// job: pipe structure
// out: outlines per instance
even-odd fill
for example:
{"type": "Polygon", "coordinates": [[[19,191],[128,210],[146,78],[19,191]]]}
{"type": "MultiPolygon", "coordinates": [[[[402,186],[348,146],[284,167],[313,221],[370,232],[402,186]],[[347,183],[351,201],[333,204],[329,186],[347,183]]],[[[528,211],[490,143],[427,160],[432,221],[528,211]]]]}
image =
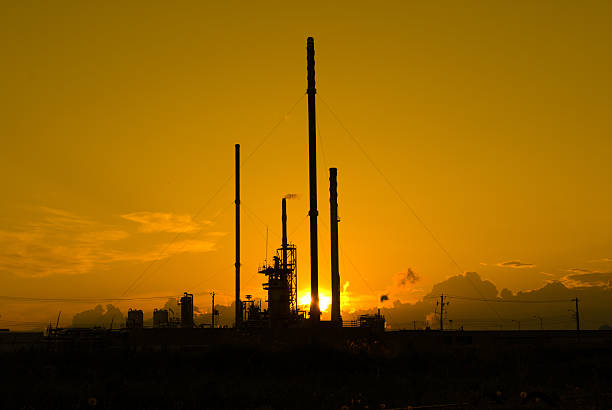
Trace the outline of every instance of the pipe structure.
{"type": "Polygon", "coordinates": [[[340,305],[340,285],[339,264],[338,241],[338,222],[337,181],[337,168],[329,168],[330,175],[329,179],[330,183],[330,226],[331,262],[331,288],[332,293],[331,310],[331,318],[332,322],[338,325],[342,324],[340,305]]]}
{"type": "Polygon", "coordinates": [[[309,144],[309,165],[310,207],[309,211],[310,223],[311,278],[311,288],[310,319],[313,324],[318,324],[320,320],[318,281],[318,234],[317,219],[318,215],[317,204],[317,186],[316,163],[316,119],[315,98],[316,94],[315,81],[314,39],[311,37],[307,37],[307,78],[308,86],[307,90],[308,100],[309,144]]]}
{"type": "Polygon", "coordinates": [[[235,327],[239,326],[242,319],[242,307],[240,297],[240,144],[235,144],[235,327]]]}

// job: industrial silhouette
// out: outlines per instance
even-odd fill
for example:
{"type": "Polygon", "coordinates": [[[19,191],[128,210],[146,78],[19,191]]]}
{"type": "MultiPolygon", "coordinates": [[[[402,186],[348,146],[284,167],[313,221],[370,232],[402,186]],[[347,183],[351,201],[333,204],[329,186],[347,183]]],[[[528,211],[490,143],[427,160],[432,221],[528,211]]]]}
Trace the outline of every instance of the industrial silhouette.
{"type": "MultiPolygon", "coordinates": [[[[540,330],[520,331],[520,319],[511,319],[518,330],[468,331],[449,314],[456,300],[485,304],[498,314],[492,305],[508,301],[485,297],[472,298],[440,292],[434,296],[437,316],[423,323],[411,322],[409,330],[387,330],[384,310],[363,313],[351,320],[342,319],[339,250],[338,192],[342,189],[338,168],[329,168],[330,234],[331,320],[322,320],[319,302],[319,280],[315,61],[314,38],[307,38],[307,74],[310,253],[310,305],[307,311],[300,308],[297,295],[298,283],[297,248],[288,236],[287,197],[280,198],[281,243],[270,261],[265,261],[257,270],[265,279],[266,302],[241,293],[241,212],[240,145],[235,143],[235,284],[233,328],[220,326],[213,291],[210,324],[196,326],[194,294],[187,291],[178,300],[179,313],[168,307],[154,309],[152,322],[146,325],[143,312],[137,305],[129,310],[125,319],[108,304],[110,326],[59,328],[59,320],[48,328],[46,334],[0,331],[0,347],[15,356],[5,356],[6,369],[15,369],[10,382],[4,384],[1,408],[17,408],[25,404],[34,408],[265,408],[383,408],[415,406],[458,408],[513,408],[528,404],[570,408],[578,402],[600,407],[612,403],[612,384],[602,371],[612,364],[612,330],[590,331],[581,330],[579,298],[556,300],[514,300],[518,303],[574,303],[575,331],[543,331],[543,318],[536,315],[540,330]],[[27,359],[37,375],[49,371],[49,380],[58,375],[58,381],[34,380],[39,396],[24,399],[28,390],[24,368],[18,364],[27,359]],[[53,393],[53,382],[66,389],[83,367],[89,369],[81,392],[70,394],[53,393]],[[532,376],[525,376],[523,366],[534,364],[532,376]],[[560,385],[572,385],[571,394],[558,391],[560,385]],[[57,404],[40,404],[51,395],[57,404]],[[568,372],[566,362],[580,371],[568,372]],[[142,390],[141,378],[149,388],[142,390]],[[303,385],[309,394],[298,390],[303,385]]],[[[399,286],[419,280],[410,268],[400,279],[399,286]]],[[[105,315],[101,306],[89,313],[99,319],[105,315]]],[[[387,294],[380,296],[380,307],[390,299],[387,294]]]]}

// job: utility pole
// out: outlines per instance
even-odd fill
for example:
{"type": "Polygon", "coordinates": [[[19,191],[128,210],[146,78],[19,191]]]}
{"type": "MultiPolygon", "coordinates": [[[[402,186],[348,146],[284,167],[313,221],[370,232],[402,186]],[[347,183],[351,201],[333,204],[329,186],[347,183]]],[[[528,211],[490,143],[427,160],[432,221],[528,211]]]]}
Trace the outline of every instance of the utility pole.
{"type": "Polygon", "coordinates": [[[579,300],[577,296],[576,298],[572,300],[575,301],[575,312],[576,326],[576,330],[579,335],[580,330],[580,326],[579,307],[579,300]]]}
{"type": "Polygon", "coordinates": [[[444,296],[445,295],[441,294],[439,303],[440,307],[440,331],[443,331],[444,329],[443,322],[444,324],[444,307],[450,303],[448,302],[444,302],[444,296]]]}
{"type": "Polygon", "coordinates": [[[211,293],[212,297],[212,314],[211,327],[214,328],[215,328],[215,303],[214,301],[215,297],[215,293],[214,291],[211,293]]]}

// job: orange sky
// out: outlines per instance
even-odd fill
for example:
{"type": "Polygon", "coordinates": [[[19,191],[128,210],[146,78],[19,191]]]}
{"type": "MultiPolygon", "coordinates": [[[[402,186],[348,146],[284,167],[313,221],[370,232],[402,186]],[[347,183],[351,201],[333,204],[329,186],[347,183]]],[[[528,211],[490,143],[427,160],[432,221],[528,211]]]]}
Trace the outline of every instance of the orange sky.
{"type": "MultiPolygon", "coordinates": [[[[444,279],[462,271],[475,271],[501,288],[524,291],[564,277],[572,270],[611,272],[612,153],[610,95],[612,5],[608,2],[399,2],[316,2],[288,5],[284,2],[133,2],[65,3],[11,2],[4,5],[0,18],[1,155],[0,160],[0,295],[39,297],[130,297],[216,291],[219,303],[230,303],[233,288],[233,184],[233,144],[243,144],[243,288],[245,293],[262,294],[257,267],[265,258],[266,225],[269,229],[269,256],[280,241],[280,200],[287,192],[299,195],[288,203],[290,240],[298,245],[300,294],[309,292],[307,155],[305,40],[315,36],[319,132],[320,284],[324,294],[330,288],[327,167],[338,167],[341,259],[340,273],[354,307],[374,306],[382,292],[405,301],[415,301],[444,279]],[[454,264],[380,175],[380,170],[459,265],[454,264]],[[396,288],[393,277],[411,267],[420,279],[409,287],[396,288]],[[346,127],[379,169],[374,168],[342,126],[346,127]],[[145,279],[130,290],[131,283],[142,274],[145,279]]],[[[77,312],[91,305],[21,304],[0,300],[1,319],[47,321],[60,310],[77,312]]],[[[208,297],[195,302],[208,307],[208,297]]]]}

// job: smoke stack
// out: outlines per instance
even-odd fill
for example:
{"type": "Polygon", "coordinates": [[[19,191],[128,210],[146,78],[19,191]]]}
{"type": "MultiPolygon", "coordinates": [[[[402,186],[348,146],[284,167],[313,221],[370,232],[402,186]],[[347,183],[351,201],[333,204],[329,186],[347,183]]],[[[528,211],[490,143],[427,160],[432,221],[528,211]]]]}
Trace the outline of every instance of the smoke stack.
{"type": "Polygon", "coordinates": [[[240,297],[240,144],[235,144],[235,231],[235,307],[235,327],[238,327],[242,318],[242,307],[240,297]]]}
{"type": "Polygon", "coordinates": [[[316,94],[315,81],[314,39],[308,36],[307,43],[307,80],[309,136],[309,162],[310,206],[309,214],[310,220],[311,275],[311,293],[310,316],[311,322],[315,324],[319,323],[320,317],[318,283],[318,246],[317,237],[318,233],[317,220],[318,213],[317,206],[317,187],[316,164],[316,119],[315,98],[316,94]]]}
{"type": "Polygon", "coordinates": [[[338,210],[337,195],[337,168],[329,168],[330,175],[329,179],[330,183],[330,233],[331,237],[330,241],[331,245],[331,285],[332,291],[331,314],[331,321],[337,324],[342,324],[340,306],[340,286],[339,265],[338,242],[338,221],[339,223],[337,208],[338,210]]]}
{"type": "Polygon", "coordinates": [[[287,217],[286,202],[286,198],[283,198],[282,201],[282,266],[285,271],[287,270],[287,247],[288,243],[287,238],[287,217]]]}

